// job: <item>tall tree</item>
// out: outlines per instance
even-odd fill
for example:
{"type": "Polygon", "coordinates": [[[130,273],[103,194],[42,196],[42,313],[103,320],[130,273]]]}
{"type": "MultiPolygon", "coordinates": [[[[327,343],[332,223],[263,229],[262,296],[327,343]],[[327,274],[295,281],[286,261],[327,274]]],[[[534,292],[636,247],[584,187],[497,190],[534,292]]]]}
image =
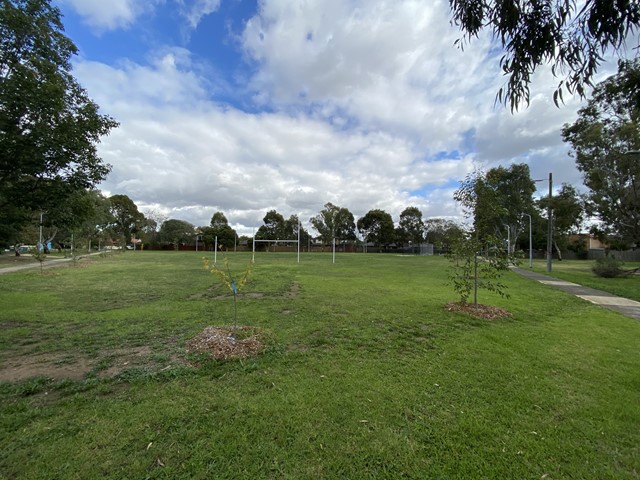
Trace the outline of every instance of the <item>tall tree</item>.
{"type": "Polygon", "coordinates": [[[337,206],[330,203],[324,204],[324,209],[317,215],[309,220],[313,226],[318,232],[324,244],[330,244],[334,239],[348,241],[355,240],[355,220],[352,213],[346,208],[337,206]]]}
{"type": "Polygon", "coordinates": [[[401,241],[403,243],[411,242],[414,244],[421,244],[424,240],[424,224],[422,218],[422,212],[417,207],[411,206],[406,208],[401,212],[399,224],[396,233],[397,240],[401,241]]]}
{"type": "Polygon", "coordinates": [[[640,244],[640,155],[628,153],[640,149],[640,60],[620,62],[618,73],[602,82],[595,87],[586,106],[578,111],[578,119],[572,124],[563,126],[562,135],[565,142],[569,143],[578,168],[583,174],[584,184],[589,190],[587,197],[586,208],[588,214],[596,216],[601,221],[600,230],[612,240],[625,245],[640,244]]]}
{"type": "Polygon", "coordinates": [[[214,245],[217,236],[218,249],[228,249],[232,248],[236,241],[236,231],[229,225],[226,217],[222,211],[216,211],[211,218],[210,226],[201,228],[201,229],[205,243],[209,245],[214,245]]]}
{"type": "Polygon", "coordinates": [[[562,259],[561,248],[567,247],[569,235],[580,233],[580,228],[583,222],[584,210],[583,202],[581,196],[573,186],[565,183],[561,187],[560,191],[550,199],[546,196],[541,198],[537,203],[541,211],[546,211],[550,201],[553,214],[553,242],[559,259],[562,259]]]}
{"type": "Polygon", "coordinates": [[[260,227],[256,233],[256,238],[264,240],[273,240],[284,239],[284,227],[285,221],[283,216],[275,210],[269,210],[263,218],[264,225],[260,227]]]}
{"type": "MultiPolygon", "coordinates": [[[[554,102],[561,102],[563,90],[584,96],[601,62],[603,53],[609,50],[618,51],[624,48],[625,40],[638,30],[640,22],[640,6],[637,0],[588,0],[582,3],[571,0],[450,0],[453,21],[464,33],[461,44],[479,35],[482,30],[489,30],[506,51],[500,60],[501,69],[508,78],[507,85],[498,91],[497,100],[510,104],[512,110],[516,110],[524,101],[528,105],[530,97],[529,85],[536,68],[550,63],[554,75],[562,78],[554,92],[554,102]]],[[[626,50],[633,50],[630,45],[626,50]]]]}
{"type": "Polygon", "coordinates": [[[5,225],[0,234],[4,236],[13,234],[29,216],[29,212],[51,211],[79,190],[91,189],[106,177],[111,168],[97,155],[96,144],[118,124],[108,116],[99,114],[99,108],[88,96],[72,75],[70,60],[77,52],[76,46],[64,35],[60,11],[47,0],[0,0],[0,224],[5,225]]]}
{"type": "Polygon", "coordinates": [[[463,229],[454,221],[442,218],[432,218],[425,220],[424,225],[425,237],[426,241],[445,251],[450,251],[456,240],[463,236],[463,229]]]}
{"type": "Polygon", "coordinates": [[[390,214],[380,209],[369,210],[362,218],[358,218],[357,227],[367,242],[371,242],[380,247],[388,245],[394,241],[394,224],[390,214]]]}
{"type": "Polygon", "coordinates": [[[177,219],[169,219],[162,223],[159,233],[159,237],[161,241],[173,245],[175,250],[178,250],[180,245],[190,243],[194,237],[195,231],[195,226],[186,221],[177,219]]]}
{"type": "Polygon", "coordinates": [[[122,239],[122,247],[124,248],[131,240],[133,235],[138,232],[144,221],[144,215],[140,213],[134,202],[126,195],[119,194],[108,197],[111,205],[110,209],[113,219],[111,225],[113,232],[122,239]]]}
{"type": "Polygon", "coordinates": [[[479,171],[462,182],[461,188],[455,193],[454,198],[462,204],[469,216],[473,218],[474,226],[479,239],[490,236],[510,242],[510,253],[513,253],[513,248],[523,228],[522,214],[531,212],[534,206],[533,195],[535,191],[535,184],[530,177],[529,167],[525,164],[512,164],[508,168],[500,167],[494,168],[485,173],[479,171]]]}
{"type": "Polygon", "coordinates": [[[296,240],[298,239],[298,231],[300,231],[299,239],[301,243],[301,247],[307,243],[309,239],[309,234],[300,223],[298,216],[294,214],[289,217],[284,223],[284,238],[296,240]]]}

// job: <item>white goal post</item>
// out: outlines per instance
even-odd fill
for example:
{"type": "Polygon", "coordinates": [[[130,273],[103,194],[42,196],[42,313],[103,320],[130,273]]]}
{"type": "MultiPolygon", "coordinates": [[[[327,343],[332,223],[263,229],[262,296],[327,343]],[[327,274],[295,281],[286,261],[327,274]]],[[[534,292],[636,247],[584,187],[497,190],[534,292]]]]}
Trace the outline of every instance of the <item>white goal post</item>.
{"type": "Polygon", "coordinates": [[[297,247],[297,263],[300,263],[300,233],[301,229],[300,227],[300,223],[298,223],[298,238],[295,240],[268,239],[256,239],[254,233],[253,239],[252,258],[252,262],[255,263],[255,259],[256,243],[295,243],[297,247]]]}

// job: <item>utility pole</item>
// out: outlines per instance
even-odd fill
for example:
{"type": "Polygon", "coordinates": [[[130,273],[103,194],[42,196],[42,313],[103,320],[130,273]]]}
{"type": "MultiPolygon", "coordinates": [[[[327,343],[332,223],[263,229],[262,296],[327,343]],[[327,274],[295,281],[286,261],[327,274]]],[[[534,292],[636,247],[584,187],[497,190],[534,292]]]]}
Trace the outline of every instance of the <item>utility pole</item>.
{"type": "Polygon", "coordinates": [[[549,192],[547,213],[548,219],[547,246],[546,272],[552,272],[552,252],[553,236],[552,213],[552,185],[553,187],[552,178],[552,174],[550,171],[549,176],[549,192]]]}

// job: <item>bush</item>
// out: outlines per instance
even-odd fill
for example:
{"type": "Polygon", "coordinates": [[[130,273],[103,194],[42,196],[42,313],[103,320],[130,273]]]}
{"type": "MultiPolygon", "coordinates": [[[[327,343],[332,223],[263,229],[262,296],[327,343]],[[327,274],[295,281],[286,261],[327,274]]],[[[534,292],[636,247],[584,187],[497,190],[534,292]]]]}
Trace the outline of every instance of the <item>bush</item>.
{"type": "Polygon", "coordinates": [[[619,276],[624,273],[622,267],[622,262],[617,260],[613,257],[606,256],[596,260],[592,270],[597,276],[605,278],[614,278],[619,276]]]}

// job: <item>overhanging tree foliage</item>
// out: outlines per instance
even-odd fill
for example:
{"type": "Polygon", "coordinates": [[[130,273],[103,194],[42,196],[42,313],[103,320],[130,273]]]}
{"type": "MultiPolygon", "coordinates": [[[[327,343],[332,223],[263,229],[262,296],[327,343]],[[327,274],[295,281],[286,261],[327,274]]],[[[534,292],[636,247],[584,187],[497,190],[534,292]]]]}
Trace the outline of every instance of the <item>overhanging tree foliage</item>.
{"type": "Polygon", "coordinates": [[[34,211],[50,211],[78,191],[92,188],[106,177],[111,168],[97,155],[96,144],[118,124],[108,116],[99,114],[98,107],[80,86],[71,73],[70,58],[78,52],[75,46],[64,34],[60,11],[47,0],[0,0],[0,225],[0,241],[9,241],[34,211]]]}
{"type": "MultiPolygon", "coordinates": [[[[609,50],[620,51],[626,39],[638,30],[640,19],[640,6],[637,0],[588,0],[581,2],[570,0],[450,0],[453,23],[461,28],[464,33],[463,42],[477,36],[483,30],[488,29],[506,51],[500,60],[501,69],[508,78],[506,85],[497,92],[497,100],[510,105],[512,111],[517,109],[523,102],[529,105],[530,95],[529,86],[536,68],[549,63],[554,75],[561,79],[552,96],[557,104],[562,101],[563,90],[585,97],[586,87],[590,85],[605,52],[609,50]]],[[[626,50],[631,51],[635,45],[629,45],[626,50]]]]}
{"type": "Polygon", "coordinates": [[[640,243],[640,155],[632,153],[640,148],[640,60],[620,62],[618,72],[595,87],[586,106],[578,111],[578,118],[573,124],[564,126],[562,132],[563,140],[571,145],[571,154],[575,159],[578,169],[583,173],[584,183],[589,190],[587,197],[586,208],[588,214],[596,216],[600,221],[599,231],[611,242],[624,246],[640,243]]]}

